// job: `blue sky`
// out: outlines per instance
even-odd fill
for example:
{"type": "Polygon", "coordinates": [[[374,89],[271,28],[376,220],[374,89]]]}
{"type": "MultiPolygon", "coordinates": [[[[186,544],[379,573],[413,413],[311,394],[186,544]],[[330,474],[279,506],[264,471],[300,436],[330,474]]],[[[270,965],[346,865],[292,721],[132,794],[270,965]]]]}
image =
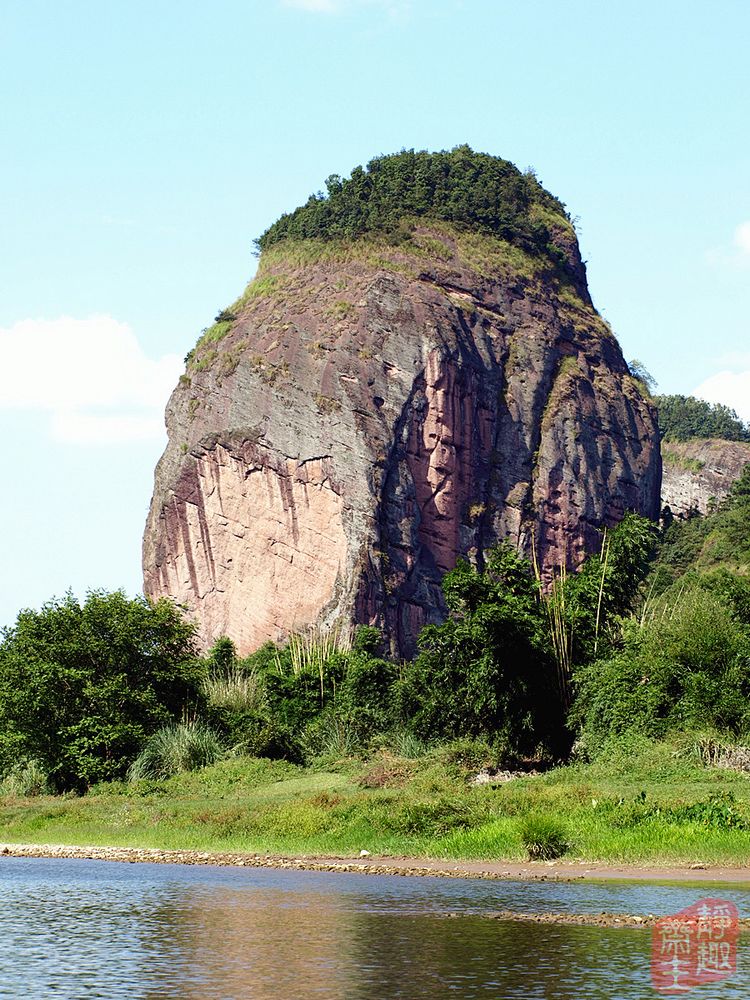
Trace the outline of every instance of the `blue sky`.
{"type": "Polygon", "coordinates": [[[155,0],[120,3],[29,1],[0,7],[0,418],[6,475],[0,503],[5,528],[0,586],[0,625],[69,587],[140,588],[140,538],[151,491],[153,467],[163,447],[162,410],[186,353],[219,308],[233,300],[253,272],[252,240],[282,212],[300,203],[332,173],[345,174],[374,155],[407,147],[442,149],[464,142],[530,167],[576,218],[594,300],[619,335],[626,357],[642,359],[665,392],[693,392],[730,403],[750,420],[750,137],[748,126],[750,6],[743,0],[606,3],[585,0],[216,0],[212,5],[155,0]]]}

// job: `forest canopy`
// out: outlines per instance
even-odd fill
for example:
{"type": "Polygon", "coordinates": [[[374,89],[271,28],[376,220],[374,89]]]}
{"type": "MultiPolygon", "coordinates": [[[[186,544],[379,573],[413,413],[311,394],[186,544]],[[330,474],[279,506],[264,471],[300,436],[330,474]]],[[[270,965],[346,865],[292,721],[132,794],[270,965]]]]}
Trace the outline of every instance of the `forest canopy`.
{"type": "Polygon", "coordinates": [[[696,438],[718,438],[730,441],[750,442],[750,427],[742,422],[734,410],[722,404],[712,404],[691,396],[675,395],[661,395],[654,398],[658,411],[658,420],[662,439],[669,441],[684,441],[696,438]]]}
{"type": "Polygon", "coordinates": [[[474,227],[492,233],[534,252],[546,253],[557,262],[561,253],[550,243],[551,237],[545,221],[556,215],[560,224],[570,225],[564,205],[545,190],[531,171],[523,173],[508,161],[491,155],[475,152],[466,144],[449,151],[435,152],[405,150],[397,154],[374,158],[364,167],[356,167],[348,179],[333,174],[326,180],[326,191],[312,195],[305,204],[276,221],[255,243],[260,252],[285,239],[349,239],[368,232],[397,230],[405,218],[424,217],[474,227]]]}

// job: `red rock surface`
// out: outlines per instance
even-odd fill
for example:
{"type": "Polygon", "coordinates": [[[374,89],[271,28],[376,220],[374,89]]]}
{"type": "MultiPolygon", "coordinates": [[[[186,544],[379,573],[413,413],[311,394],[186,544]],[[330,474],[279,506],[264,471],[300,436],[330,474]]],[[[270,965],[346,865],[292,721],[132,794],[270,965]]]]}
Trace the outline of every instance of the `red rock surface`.
{"type": "Polygon", "coordinates": [[[157,468],[154,495],[144,538],[145,591],[151,596],[170,595],[195,613],[206,645],[223,633],[235,639],[242,654],[312,623],[344,616],[384,626],[395,650],[410,655],[420,626],[443,616],[440,577],[461,555],[481,563],[485,549],[506,537],[528,556],[534,547],[547,577],[563,562],[571,569],[600,544],[600,526],[615,524],[628,509],[658,517],[661,469],[654,409],[628,371],[615,337],[591,305],[576,242],[567,231],[559,236],[569,264],[558,272],[494,238],[429,225],[401,246],[370,238],[346,246],[310,244],[275,248],[261,260],[260,274],[233,309],[237,319],[203,337],[167,407],[169,445],[157,468]]]}

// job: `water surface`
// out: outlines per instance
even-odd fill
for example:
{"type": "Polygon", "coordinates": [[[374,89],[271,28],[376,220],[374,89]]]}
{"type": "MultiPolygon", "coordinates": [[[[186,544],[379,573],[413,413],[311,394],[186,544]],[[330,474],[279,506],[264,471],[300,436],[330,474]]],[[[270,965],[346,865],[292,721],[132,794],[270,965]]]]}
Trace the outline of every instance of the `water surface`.
{"type": "MultiPolygon", "coordinates": [[[[89,998],[188,998],[192,1000],[392,1000],[442,1000],[511,1000],[656,997],[649,980],[650,930],[525,924],[488,919],[492,911],[670,913],[711,894],[735,901],[742,916],[750,916],[750,892],[740,889],[612,883],[527,883],[191,866],[135,864],[75,860],[1,858],[0,869],[0,998],[89,998]]],[[[738,975],[731,981],[697,989],[696,1000],[747,997],[750,993],[750,967],[741,948],[738,975]]]]}

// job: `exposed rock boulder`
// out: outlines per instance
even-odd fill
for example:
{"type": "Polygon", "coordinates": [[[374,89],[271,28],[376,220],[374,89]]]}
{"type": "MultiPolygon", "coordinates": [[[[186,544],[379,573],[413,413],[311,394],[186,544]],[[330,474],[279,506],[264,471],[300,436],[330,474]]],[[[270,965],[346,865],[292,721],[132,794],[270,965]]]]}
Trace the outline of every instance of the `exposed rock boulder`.
{"type": "Polygon", "coordinates": [[[662,488],[662,507],[668,507],[674,516],[683,517],[696,513],[706,514],[712,503],[718,503],[726,497],[732,484],[739,478],[746,464],[750,463],[750,444],[711,438],[677,442],[664,441],[662,445],[663,473],[662,488]]]}
{"type": "Polygon", "coordinates": [[[600,544],[600,527],[616,523],[628,509],[656,518],[659,512],[661,466],[654,408],[628,369],[616,340],[591,303],[574,232],[564,216],[548,217],[553,260],[493,236],[443,222],[416,220],[407,235],[366,234],[347,241],[283,240],[263,252],[257,276],[241,297],[202,338],[167,406],[169,444],[158,466],[144,544],[145,591],[152,596],[171,595],[195,613],[205,644],[227,633],[243,654],[313,623],[345,617],[381,625],[398,653],[410,655],[420,626],[445,614],[439,579],[462,556],[481,563],[485,550],[504,538],[536,558],[548,578],[562,562],[571,569],[600,544]]]}

